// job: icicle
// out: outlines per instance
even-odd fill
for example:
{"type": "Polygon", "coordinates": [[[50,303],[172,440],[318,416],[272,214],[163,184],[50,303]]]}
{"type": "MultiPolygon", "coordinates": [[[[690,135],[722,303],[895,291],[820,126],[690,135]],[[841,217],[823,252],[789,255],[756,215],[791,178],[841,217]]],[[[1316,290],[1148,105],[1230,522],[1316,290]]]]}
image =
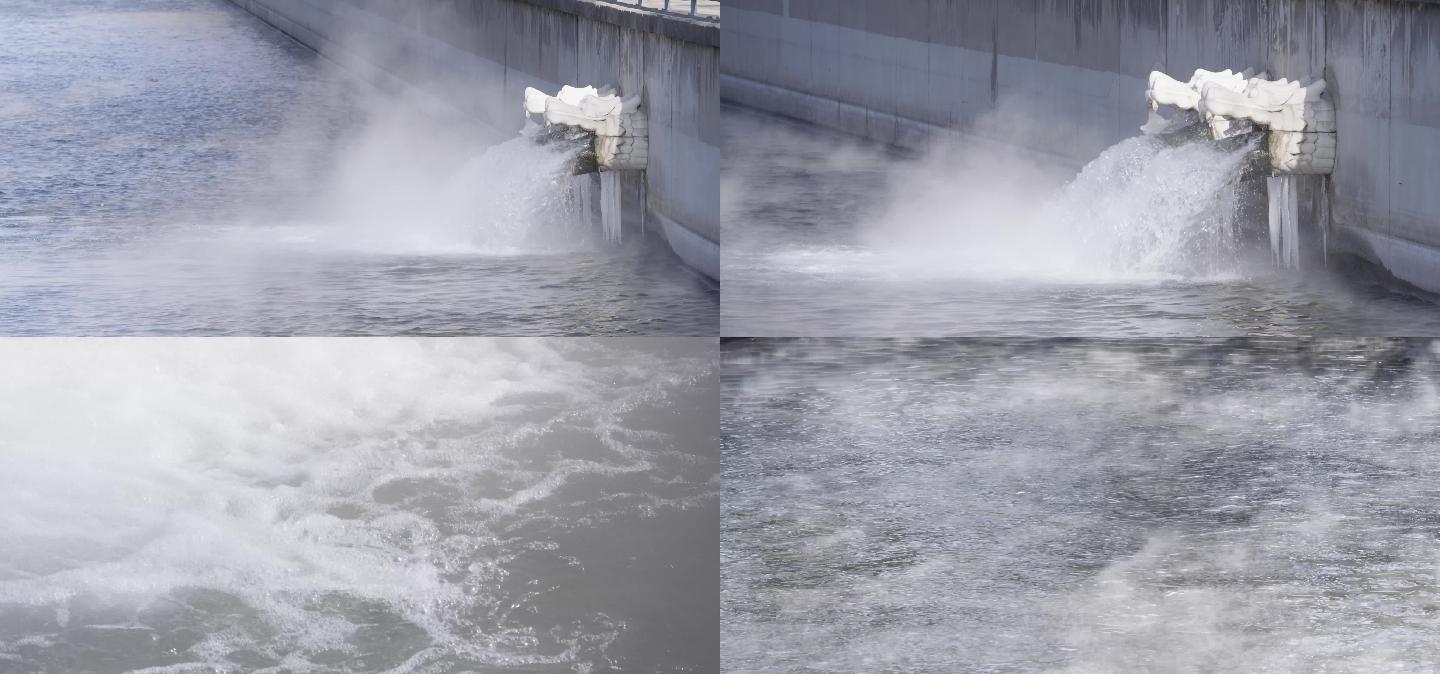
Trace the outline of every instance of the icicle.
{"type": "Polygon", "coordinates": [[[619,173],[612,171],[601,171],[601,212],[604,237],[608,242],[619,243],[622,238],[622,228],[621,187],[619,173]]]}
{"type": "Polygon", "coordinates": [[[592,206],[593,202],[592,194],[593,188],[591,174],[574,175],[572,182],[574,198],[577,203],[580,220],[587,228],[593,228],[594,222],[592,206]]]}
{"type": "Polygon", "coordinates": [[[1269,226],[1272,255],[1278,267],[1290,269],[1299,269],[1298,197],[1295,182],[1297,178],[1291,174],[1267,178],[1267,186],[1269,210],[1269,226]]]}
{"type": "Polygon", "coordinates": [[[1330,227],[1329,176],[1322,176],[1320,180],[1320,212],[1319,225],[1321,233],[1322,245],[1322,260],[1326,262],[1328,267],[1328,234],[1330,227]]]}

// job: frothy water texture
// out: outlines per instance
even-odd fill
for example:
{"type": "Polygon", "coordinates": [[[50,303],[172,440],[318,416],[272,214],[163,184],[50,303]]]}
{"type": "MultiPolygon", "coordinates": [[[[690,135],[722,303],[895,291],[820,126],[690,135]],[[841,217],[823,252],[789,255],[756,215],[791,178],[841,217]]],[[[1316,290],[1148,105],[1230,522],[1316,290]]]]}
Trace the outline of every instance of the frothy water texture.
{"type": "Polygon", "coordinates": [[[1229,145],[1138,136],[1116,143],[1072,176],[1052,159],[1022,156],[1013,147],[937,146],[927,157],[915,158],[838,138],[824,131],[736,109],[725,110],[726,151],[722,176],[722,222],[726,246],[722,269],[727,286],[721,309],[723,334],[743,336],[832,335],[1195,335],[1328,333],[1419,333],[1440,328],[1440,316],[1429,302],[1381,288],[1318,275],[1304,278],[1271,267],[1269,257],[1247,250],[1241,224],[1255,202],[1263,212],[1263,181],[1241,180],[1256,143],[1229,145]]]}
{"type": "Polygon", "coordinates": [[[383,96],[224,0],[87,0],[58,4],[0,0],[7,38],[0,43],[0,143],[8,158],[0,167],[0,334],[499,334],[715,334],[718,289],[683,266],[655,237],[610,244],[579,216],[568,173],[577,146],[537,143],[489,128],[416,96],[383,96]]]}
{"type": "Polygon", "coordinates": [[[714,343],[701,340],[286,340],[11,340],[0,349],[0,544],[0,671],[341,672],[488,672],[715,671],[718,465],[714,343]]]}
{"type": "Polygon", "coordinates": [[[1179,340],[1175,341],[960,341],[730,342],[723,347],[722,418],[722,661],[725,671],[855,672],[1378,671],[1427,672],[1440,667],[1440,583],[1440,491],[1440,346],[1427,340],[1179,340]]]}

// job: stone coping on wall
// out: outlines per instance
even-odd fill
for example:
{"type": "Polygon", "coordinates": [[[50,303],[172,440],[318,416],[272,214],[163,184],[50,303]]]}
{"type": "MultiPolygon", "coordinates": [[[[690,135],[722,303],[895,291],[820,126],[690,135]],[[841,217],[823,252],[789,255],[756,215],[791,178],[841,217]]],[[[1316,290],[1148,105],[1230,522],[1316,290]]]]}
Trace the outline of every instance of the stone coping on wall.
{"type": "Polygon", "coordinates": [[[571,14],[633,30],[655,34],[674,39],[716,48],[720,48],[720,26],[717,22],[691,18],[683,15],[658,13],[596,0],[514,0],[522,3],[571,14]]]}

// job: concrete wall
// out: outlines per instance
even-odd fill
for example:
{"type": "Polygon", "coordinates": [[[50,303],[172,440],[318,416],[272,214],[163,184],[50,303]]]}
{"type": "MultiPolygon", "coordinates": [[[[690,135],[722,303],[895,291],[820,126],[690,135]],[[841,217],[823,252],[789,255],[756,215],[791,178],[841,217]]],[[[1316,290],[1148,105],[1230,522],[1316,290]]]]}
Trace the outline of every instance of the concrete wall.
{"type": "Polygon", "coordinates": [[[1077,167],[1113,143],[1135,133],[1145,117],[1143,97],[1148,72],[1159,69],[1184,80],[1196,67],[1266,70],[1274,77],[1326,76],[1337,107],[1339,160],[1328,186],[1332,219],[1330,249],[1379,263],[1400,278],[1430,291],[1440,291],[1440,3],[1406,0],[726,0],[721,68],[723,98],[888,143],[921,149],[941,135],[1022,148],[1077,167]],[[997,109],[1022,116],[994,115],[997,109]]]}
{"type": "Polygon", "coordinates": [[[650,169],[646,172],[647,226],[664,234],[674,250],[693,267],[717,279],[719,263],[719,28],[716,24],[631,10],[591,0],[230,0],[305,44],[378,85],[420,92],[502,130],[518,130],[522,123],[521,104],[524,87],[531,86],[553,93],[563,84],[613,84],[626,96],[640,94],[650,122],[650,169]]]}

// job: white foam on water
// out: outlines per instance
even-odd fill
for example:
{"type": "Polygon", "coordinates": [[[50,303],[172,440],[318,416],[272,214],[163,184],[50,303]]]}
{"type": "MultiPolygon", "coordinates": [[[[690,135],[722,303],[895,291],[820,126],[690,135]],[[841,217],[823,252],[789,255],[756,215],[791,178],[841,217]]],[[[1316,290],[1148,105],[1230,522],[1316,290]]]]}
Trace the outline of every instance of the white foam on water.
{"type": "MultiPolygon", "coordinates": [[[[572,663],[597,656],[624,628],[603,614],[577,615],[542,635],[524,621],[533,598],[504,589],[505,565],[529,551],[553,549],[552,533],[657,509],[690,507],[709,490],[676,494],[679,459],[647,430],[626,428],[622,416],[638,407],[666,400],[672,390],[706,371],[708,364],[626,352],[623,362],[596,363],[597,344],[562,346],[535,340],[358,339],[172,339],[15,341],[0,346],[0,624],[19,606],[50,610],[62,629],[102,629],[74,624],[85,606],[125,606],[127,629],[149,629],[132,621],[137,613],[190,610],[196,589],[228,598],[233,625],[215,626],[187,654],[206,662],[225,664],[231,652],[253,651],[300,670],[318,653],[363,654],[364,631],[382,622],[414,631],[410,670],[447,658],[492,665],[572,663]],[[554,434],[587,438],[599,449],[568,449],[554,434]],[[609,479],[615,485],[592,497],[575,486],[609,479]],[[672,496],[631,491],[637,477],[672,496]],[[536,642],[548,637],[563,645],[545,651],[536,642]],[[578,506],[587,512],[583,523],[566,514],[578,506]]],[[[0,628],[0,653],[17,645],[0,628]]]]}

